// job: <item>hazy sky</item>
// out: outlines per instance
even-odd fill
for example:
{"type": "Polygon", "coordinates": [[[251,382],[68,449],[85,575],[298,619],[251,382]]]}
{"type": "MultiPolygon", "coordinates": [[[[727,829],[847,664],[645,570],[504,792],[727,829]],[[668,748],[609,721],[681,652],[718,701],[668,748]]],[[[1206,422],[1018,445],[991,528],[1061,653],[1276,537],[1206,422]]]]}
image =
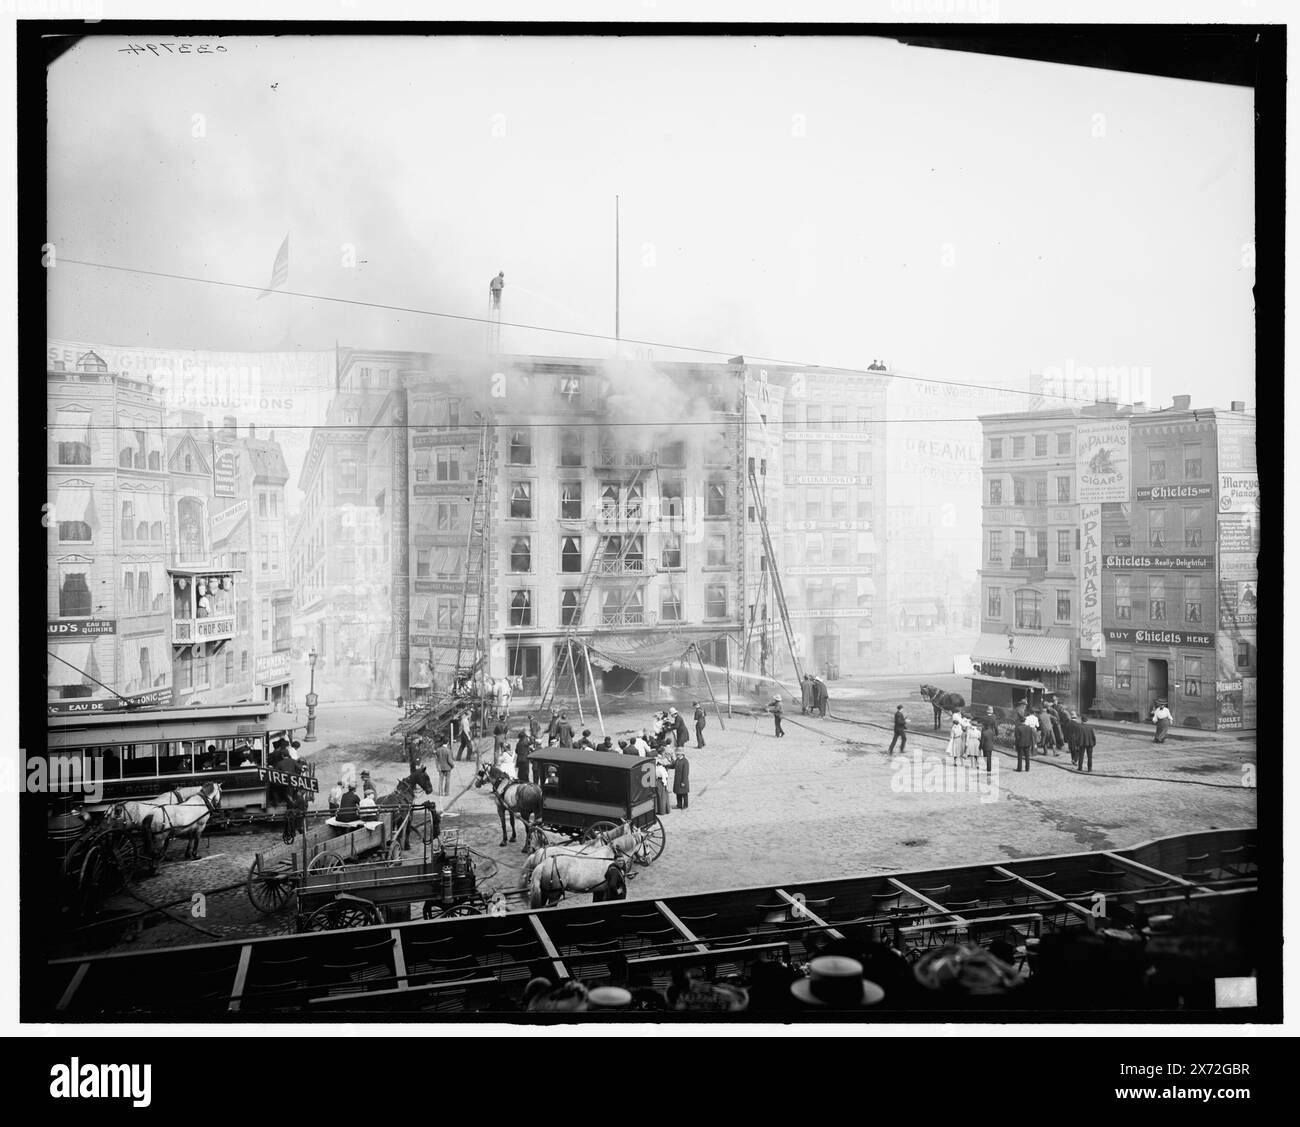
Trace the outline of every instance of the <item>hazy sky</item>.
{"type": "MultiPolygon", "coordinates": [[[[622,196],[622,335],[805,363],[864,367],[874,358],[935,379],[1001,384],[1066,364],[1150,368],[1153,406],[1186,391],[1199,403],[1254,402],[1251,242],[1253,238],[1252,92],[1247,89],[916,48],[881,39],[612,38],[229,38],[224,55],[119,54],[126,40],[90,39],[50,69],[50,236],[61,259],[81,259],[263,286],[284,233],[292,236],[288,289],[481,317],[490,276],[506,271],[505,320],[612,335],[614,196],[622,196]],[[344,267],[345,244],[355,245],[359,266],[344,267]]],[[[483,329],[427,317],[102,271],[64,264],[50,273],[50,335],[115,343],[223,350],[362,346],[435,350],[483,347],[483,329]]],[[[505,329],[505,350],[608,356],[609,343],[505,329]]],[[[691,354],[655,348],[656,358],[689,359],[691,354]]]]}

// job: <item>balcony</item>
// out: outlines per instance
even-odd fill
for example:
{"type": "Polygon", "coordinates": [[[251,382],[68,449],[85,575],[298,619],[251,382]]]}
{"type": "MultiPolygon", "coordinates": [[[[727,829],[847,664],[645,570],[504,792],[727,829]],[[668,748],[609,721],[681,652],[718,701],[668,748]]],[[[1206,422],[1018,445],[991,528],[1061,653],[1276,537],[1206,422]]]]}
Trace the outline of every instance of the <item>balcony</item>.
{"type": "Polygon", "coordinates": [[[620,611],[601,611],[598,617],[597,626],[604,628],[614,627],[653,626],[655,618],[654,614],[640,609],[629,609],[620,611]]]}
{"type": "Polygon", "coordinates": [[[238,570],[224,570],[168,568],[172,591],[172,645],[179,646],[202,644],[223,644],[235,637],[237,630],[235,610],[235,586],[238,570]]]}
{"type": "Polygon", "coordinates": [[[647,570],[645,557],[635,557],[629,556],[620,561],[616,558],[603,558],[599,560],[599,574],[603,576],[642,576],[647,570]]]}

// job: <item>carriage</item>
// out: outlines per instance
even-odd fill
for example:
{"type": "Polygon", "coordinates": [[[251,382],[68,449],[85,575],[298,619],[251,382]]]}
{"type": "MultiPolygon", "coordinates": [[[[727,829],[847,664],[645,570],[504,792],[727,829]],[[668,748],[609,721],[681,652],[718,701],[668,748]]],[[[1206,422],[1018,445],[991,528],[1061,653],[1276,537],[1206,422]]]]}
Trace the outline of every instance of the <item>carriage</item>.
{"type": "Polygon", "coordinates": [[[1000,742],[1012,744],[1018,706],[1027,705],[1028,711],[1035,711],[1043,705],[1044,695],[1051,692],[1043,683],[977,673],[972,675],[971,704],[963,711],[977,719],[984,719],[991,709],[997,724],[997,737],[1000,742]]]}
{"type": "Polygon", "coordinates": [[[364,862],[354,865],[330,862],[308,872],[297,890],[298,906],[296,929],[300,932],[329,930],[410,921],[415,906],[424,920],[482,914],[489,910],[488,902],[479,890],[472,854],[467,846],[439,835],[424,835],[422,856],[418,858],[364,862]]]}
{"type": "Polygon", "coordinates": [[[664,849],[667,836],[662,822],[656,813],[656,761],[650,758],[576,748],[549,748],[535,750],[529,757],[533,778],[543,792],[542,828],[585,841],[614,832],[627,823],[644,835],[634,859],[645,866],[658,859],[664,849]]]}
{"type": "Polygon", "coordinates": [[[387,864],[401,859],[400,843],[405,824],[399,825],[398,832],[393,833],[393,813],[383,810],[375,823],[352,823],[352,828],[343,828],[331,820],[323,820],[304,830],[299,839],[269,851],[257,853],[249,869],[246,884],[249,900],[260,913],[269,914],[280,910],[313,873],[338,872],[345,864],[358,862],[381,851],[387,864]]]}
{"type": "Polygon", "coordinates": [[[79,923],[93,919],[106,896],[129,888],[134,878],[138,861],[138,850],[133,834],[117,824],[104,820],[95,821],[84,810],[74,809],[70,799],[65,799],[47,820],[47,838],[57,894],[57,914],[65,921],[79,923]]]}

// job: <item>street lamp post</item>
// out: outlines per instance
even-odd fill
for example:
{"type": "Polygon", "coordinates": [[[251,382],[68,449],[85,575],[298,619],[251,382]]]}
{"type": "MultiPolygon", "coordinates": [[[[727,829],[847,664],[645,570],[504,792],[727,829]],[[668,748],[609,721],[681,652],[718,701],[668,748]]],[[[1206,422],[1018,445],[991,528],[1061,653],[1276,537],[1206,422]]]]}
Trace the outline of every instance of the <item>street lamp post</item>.
{"type": "Polygon", "coordinates": [[[312,742],[316,740],[315,727],[316,719],[315,712],[318,701],[318,697],[314,689],[314,676],[318,655],[313,646],[308,655],[310,674],[310,685],[306,700],[308,712],[307,727],[303,742],[312,742]]]}

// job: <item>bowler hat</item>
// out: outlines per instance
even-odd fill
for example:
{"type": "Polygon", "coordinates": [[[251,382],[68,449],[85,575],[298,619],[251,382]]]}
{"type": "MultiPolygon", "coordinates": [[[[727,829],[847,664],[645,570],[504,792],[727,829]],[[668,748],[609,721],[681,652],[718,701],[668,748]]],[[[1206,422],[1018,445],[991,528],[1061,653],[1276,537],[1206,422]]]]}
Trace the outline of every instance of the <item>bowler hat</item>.
{"type": "Polygon", "coordinates": [[[793,995],[803,1003],[840,1008],[851,1008],[874,1005],[883,999],[884,991],[880,986],[863,978],[863,966],[858,960],[843,956],[821,956],[809,962],[809,976],[793,983],[790,988],[793,995]]]}

